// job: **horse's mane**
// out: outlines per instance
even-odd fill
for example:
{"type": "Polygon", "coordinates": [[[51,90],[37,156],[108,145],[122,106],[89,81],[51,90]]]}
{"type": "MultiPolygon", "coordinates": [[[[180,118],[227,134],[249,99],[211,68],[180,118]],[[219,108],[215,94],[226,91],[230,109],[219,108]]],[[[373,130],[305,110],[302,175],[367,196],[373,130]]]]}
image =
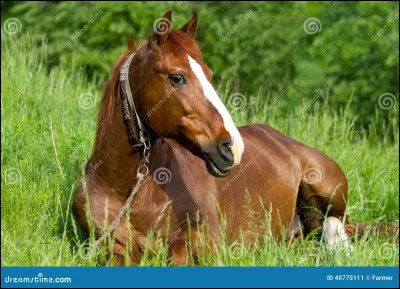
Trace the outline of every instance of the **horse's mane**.
{"type": "Polygon", "coordinates": [[[97,134],[96,138],[95,149],[99,145],[101,141],[104,136],[107,126],[111,123],[115,112],[121,105],[122,100],[121,100],[120,77],[120,71],[122,66],[131,53],[135,51],[138,47],[134,44],[132,39],[128,39],[128,51],[121,55],[118,59],[114,65],[112,72],[108,80],[104,83],[103,88],[103,96],[100,104],[100,108],[98,116],[97,125],[97,134]]]}
{"type": "MultiPolygon", "coordinates": [[[[97,124],[97,134],[95,144],[95,149],[98,148],[108,126],[112,122],[116,109],[122,108],[122,104],[120,82],[120,70],[122,66],[131,53],[138,49],[141,45],[134,45],[133,41],[131,38],[128,42],[128,51],[121,55],[116,62],[113,68],[112,73],[108,80],[105,83],[103,87],[103,96],[101,101],[97,124]]],[[[187,55],[189,51],[200,51],[195,41],[188,37],[187,34],[178,30],[172,29],[169,34],[166,43],[162,45],[166,53],[172,53],[178,56],[182,56],[187,55]]]]}

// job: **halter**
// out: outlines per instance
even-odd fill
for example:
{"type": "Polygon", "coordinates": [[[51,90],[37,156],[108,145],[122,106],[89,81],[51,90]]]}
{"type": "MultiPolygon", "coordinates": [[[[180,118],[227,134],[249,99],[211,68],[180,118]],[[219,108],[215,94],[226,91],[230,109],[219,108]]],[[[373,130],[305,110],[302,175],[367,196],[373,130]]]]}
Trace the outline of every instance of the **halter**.
{"type": "Polygon", "coordinates": [[[147,130],[139,116],[136,110],[131,91],[129,81],[129,68],[132,61],[137,52],[135,51],[128,57],[126,61],[123,65],[120,71],[120,81],[121,85],[122,93],[124,97],[123,101],[124,115],[125,120],[130,121],[131,118],[129,110],[129,106],[135,114],[139,130],[138,134],[133,127],[132,121],[130,122],[131,130],[139,146],[143,145],[149,141],[149,134],[147,130]]]}
{"type": "Polygon", "coordinates": [[[127,122],[130,135],[133,135],[137,143],[133,146],[134,148],[138,147],[143,146],[143,154],[142,165],[138,168],[137,174],[140,174],[141,169],[145,169],[145,176],[147,175],[148,171],[147,163],[149,162],[150,144],[150,140],[149,133],[145,126],[143,122],[140,118],[135,107],[129,82],[129,68],[132,61],[137,52],[135,51],[130,55],[122,66],[120,73],[120,80],[123,98],[123,105],[124,117],[127,122]],[[130,112],[130,107],[135,114],[139,130],[139,132],[137,132],[133,125],[130,112]]]}

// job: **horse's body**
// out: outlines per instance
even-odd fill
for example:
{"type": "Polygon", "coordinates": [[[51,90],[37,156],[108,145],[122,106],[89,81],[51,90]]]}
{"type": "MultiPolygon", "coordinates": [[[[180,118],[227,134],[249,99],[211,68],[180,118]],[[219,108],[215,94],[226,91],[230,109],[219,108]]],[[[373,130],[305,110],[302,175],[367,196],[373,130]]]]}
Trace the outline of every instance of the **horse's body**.
{"type": "MultiPolygon", "coordinates": [[[[322,153],[287,137],[270,127],[259,124],[242,127],[239,130],[245,148],[239,165],[230,168],[230,174],[222,178],[215,177],[207,168],[199,151],[191,148],[196,145],[188,142],[188,138],[182,139],[175,134],[165,136],[165,142],[159,138],[152,139],[152,148],[150,152],[149,175],[145,178],[131,204],[129,223],[124,217],[114,233],[116,240],[113,249],[119,263],[123,263],[125,246],[129,246],[130,252],[127,263],[138,262],[146,244],[146,237],[149,231],[160,232],[162,238],[170,245],[170,255],[174,257],[176,263],[184,263],[189,252],[186,245],[188,235],[195,241],[198,224],[206,224],[213,242],[217,242],[222,226],[221,215],[226,219],[225,231],[229,241],[235,241],[243,231],[249,244],[253,239],[256,233],[265,234],[269,228],[265,228],[265,215],[271,213],[271,232],[277,240],[283,237],[282,232],[288,231],[297,210],[306,234],[313,230],[323,228],[324,215],[342,219],[345,210],[347,199],[347,181],[340,167],[332,160],[322,153]]],[[[141,152],[132,150],[132,141],[128,138],[126,125],[118,92],[111,98],[113,88],[119,92],[118,84],[115,80],[108,83],[99,118],[99,128],[94,151],[87,167],[97,166],[86,180],[86,186],[81,185],[78,189],[74,205],[74,211],[81,226],[88,232],[88,223],[85,209],[86,203],[85,186],[90,200],[90,213],[98,237],[107,217],[110,223],[117,215],[131,191],[137,180],[135,174],[141,163],[141,152]],[[112,115],[107,121],[104,116],[110,107],[114,110],[112,115]]],[[[161,107],[160,113],[164,119],[172,118],[161,107]]],[[[156,120],[147,120],[147,124],[153,127],[157,126],[156,120]]],[[[116,65],[115,72],[120,68],[126,54],[116,65]]],[[[236,162],[236,153],[232,148],[235,160],[231,159],[231,163],[236,162]]],[[[192,254],[197,255],[196,248],[192,248],[192,254]]],[[[146,106],[140,103],[138,107],[146,106]]]]}
{"type": "MultiPolygon", "coordinates": [[[[241,164],[232,170],[227,178],[215,178],[208,173],[201,159],[173,140],[166,139],[165,143],[158,141],[154,144],[151,156],[150,174],[154,175],[156,168],[164,168],[172,173],[159,185],[154,178],[147,178],[131,205],[130,228],[135,240],[133,249],[135,261],[140,261],[140,252],[145,248],[147,231],[161,231],[165,240],[172,240],[171,248],[177,260],[184,262],[186,258],[187,216],[192,220],[192,236],[196,234],[197,228],[193,227],[200,212],[200,220],[206,219],[211,232],[217,236],[221,227],[220,215],[217,204],[222,212],[226,214],[227,225],[226,230],[230,242],[237,240],[241,231],[250,230],[249,225],[254,219],[263,221],[265,217],[265,210],[270,211],[270,204],[272,208],[272,229],[275,236],[280,237],[280,230],[288,229],[294,217],[297,201],[299,197],[305,206],[313,206],[325,212],[329,203],[335,208],[328,214],[342,218],[346,206],[347,194],[347,181],[337,164],[325,155],[285,136],[270,127],[263,125],[251,125],[240,128],[246,147],[241,164]],[[306,170],[312,166],[314,173],[321,172],[321,181],[314,185],[307,184],[306,170]],[[172,210],[166,210],[160,222],[156,222],[168,201],[172,201],[171,206],[172,210]],[[251,197],[250,204],[246,197],[246,189],[251,197]],[[165,236],[169,216],[169,234],[165,236]],[[337,187],[336,195],[331,196],[337,187]],[[251,215],[250,208],[255,211],[251,215]]],[[[124,167],[116,163],[117,183],[108,185],[106,190],[100,176],[109,174],[111,168],[100,166],[88,182],[91,205],[93,209],[92,218],[97,227],[101,228],[105,217],[105,212],[100,208],[105,208],[107,198],[109,207],[108,216],[109,220],[113,220],[129,195],[131,184],[135,182],[134,173],[138,165],[124,167]],[[124,189],[122,183],[127,185],[124,189]]],[[[309,232],[322,226],[323,216],[312,210],[300,210],[305,230],[309,232]]],[[[116,253],[123,255],[122,247],[129,239],[128,227],[123,222],[116,232],[117,247],[116,253]]],[[[261,222],[258,229],[260,234],[266,231],[265,222],[261,222]]],[[[83,205],[85,197],[82,190],[78,203],[83,205]]],[[[81,210],[79,215],[84,215],[83,206],[78,206],[81,210]]],[[[249,243],[253,235],[248,234],[249,243]]],[[[136,157],[131,157],[134,163],[136,157]]]]}

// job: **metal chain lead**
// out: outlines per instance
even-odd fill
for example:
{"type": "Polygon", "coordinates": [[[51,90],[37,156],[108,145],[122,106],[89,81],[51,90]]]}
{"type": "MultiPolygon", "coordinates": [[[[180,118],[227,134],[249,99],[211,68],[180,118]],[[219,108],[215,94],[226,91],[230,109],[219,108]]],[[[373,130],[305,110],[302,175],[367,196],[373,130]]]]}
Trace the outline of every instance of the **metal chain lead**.
{"type": "Polygon", "coordinates": [[[142,165],[138,168],[136,173],[137,181],[128,198],[125,202],[124,206],[120,209],[117,216],[113,221],[110,226],[107,230],[102,229],[102,235],[95,243],[95,247],[97,247],[106,239],[108,235],[113,233],[119,225],[122,219],[130,205],[134,197],[138,191],[142,182],[149,172],[148,163],[149,163],[150,145],[150,140],[142,142],[143,147],[144,145],[142,160],[142,165]],[[144,173],[141,173],[142,169],[145,169],[144,173]]]}

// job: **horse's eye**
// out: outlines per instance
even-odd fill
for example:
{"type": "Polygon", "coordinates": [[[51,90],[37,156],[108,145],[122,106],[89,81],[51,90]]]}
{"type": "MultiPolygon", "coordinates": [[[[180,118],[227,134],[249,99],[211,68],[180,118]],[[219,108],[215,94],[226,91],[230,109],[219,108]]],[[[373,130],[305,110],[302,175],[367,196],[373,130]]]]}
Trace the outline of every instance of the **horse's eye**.
{"type": "Polygon", "coordinates": [[[177,87],[183,85],[187,83],[185,76],[184,76],[181,74],[174,74],[169,76],[169,79],[172,85],[177,87]]]}

